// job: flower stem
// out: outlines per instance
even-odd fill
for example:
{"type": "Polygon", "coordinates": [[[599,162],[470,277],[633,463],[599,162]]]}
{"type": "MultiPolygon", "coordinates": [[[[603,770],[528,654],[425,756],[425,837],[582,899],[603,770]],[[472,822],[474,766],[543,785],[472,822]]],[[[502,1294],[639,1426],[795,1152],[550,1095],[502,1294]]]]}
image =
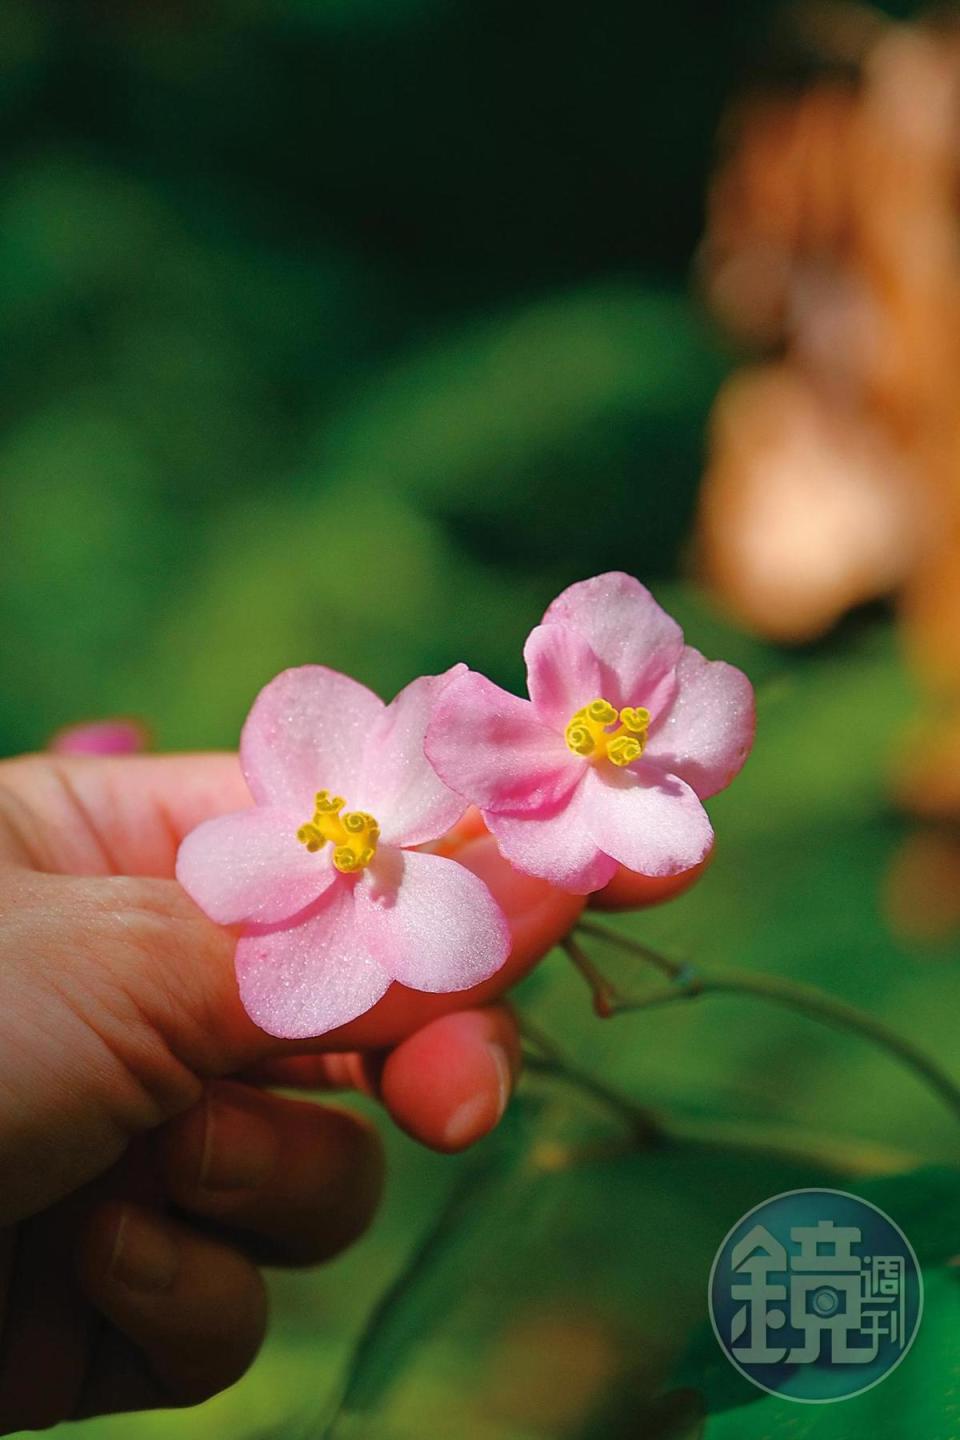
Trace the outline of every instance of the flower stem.
{"type": "Polygon", "coordinates": [[[623,998],[615,986],[592,961],[571,933],[561,943],[571,961],[584,978],[591,989],[594,1011],[602,1018],[609,1018],[623,1008],[623,998]]]}
{"type": "Polygon", "coordinates": [[[525,1017],[521,1017],[520,1028],[522,1037],[535,1048],[535,1053],[526,1052],[525,1060],[529,1069],[575,1087],[607,1108],[625,1123],[635,1146],[639,1148],[654,1148],[662,1143],[664,1135],[660,1122],[653,1113],[608,1086],[604,1082],[578,1066],[563,1053],[549,1037],[525,1017]]]}
{"type": "Polygon", "coordinates": [[[688,968],[684,963],[667,956],[640,941],[622,934],[594,921],[581,918],[576,925],[576,930],[626,950],[644,960],[672,979],[679,979],[688,968]]]}
{"type": "Polygon", "coordinates": [[[871,1176],[913,1170],[929,1162],[929,1158],[917,1153],[848,1135],[832,1135],[791,1126],[779,1126],[757,1121],[733,1121],[716,1118],[701,1120],[672,1116],[667,1125],[667,1140],[671,1143],[722,1153],[731,1151],[764,1156],[799,1165],[810,1166],[839,1175],[871,1176]]]}
{"type": "MultiPolygon", "coordinates": [[[[525,1050],[526,1070],[576,1090],[587,1099],[598,1102],[627,1127],[623,1150],[660,1150],[680,1147],[721,1152],[729,1150],[765,1156],[834,1173],[865,1176],[914,1169],[923,1163],[923,1156],[852,1136],[834,1136],[792,1126],[777,1126],[761,1120],[726,1120],[717,1117],[706,1119],[675,1114],[663,1116],[651,1112],[577,1065],[525,1015],[520,1017],[520,1031],[529,1048],[525,1050]]],[[[607,1153],[598,1145],[586,1145],[563,1152],[563,1158],[571,1164],[607,1153]]]]}
{"type": "Polygon", "coordinates": [[[807,984],[770,975],[729,968],[702,973],[659,954],[643,944],[592,921],[580,921],[577,929],[640,957],[671,978],[672,986],[637,996],[627,995],[611,983],[584,953],[576,941],[567,944],[568,952],[592,988],[596,1012],[604,1017],[646,1009],[711,994],[734,994],[751,996],[795,1010],[832,1027],[857,1034],[891,1054],[923,1080],[960,1119],[960,1085],[917,1045],[866,1011],[807,984]]]}

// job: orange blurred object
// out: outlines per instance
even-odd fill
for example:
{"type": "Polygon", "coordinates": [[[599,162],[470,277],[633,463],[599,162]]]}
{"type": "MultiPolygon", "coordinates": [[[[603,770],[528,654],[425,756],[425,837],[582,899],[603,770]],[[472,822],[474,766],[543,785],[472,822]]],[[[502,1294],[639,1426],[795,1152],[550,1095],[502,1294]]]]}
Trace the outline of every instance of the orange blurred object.
{"type": "Polygon", "coordinates": [[[751,628],[780,641],[804,641],[826,632],[852,605],[905,588],[960,531],[960,234],[957,200],[960,162],[960,45],[953,29],[895,26],[860,8],[837,7],[828,27],[823,9],[807,11],[807,41],[822,44],[822,73],[798,89],[759,91],[734,108],[723,134],[725,154],[710,191],[707,230],[698,262],[702,288],[715,314],[736,337],[775,357],[766,365],[734,377],[717,400],[700,516],[698,552],[701,570],[721,599],[751,628]],[[840,14],[844,15],[842,66],[830,51],[840,14]]]}
{"type": "Polygon", "coordinates": [[[907,837],[894,860],[887,878],[886,905],[888,919],[894,931],[904,939],[935,942],[950,938],[960,929],[960,828],[941,826],[922,829],[907,837]]]}
{"type": "Polygon", "coordinates": [[[791,12],[796,52],[805,61],[800,79],[759,86],[732,108],[721,135],[723,154],[709,194],[707,227],[698,262],[699,285],[724,328],[755,351],[754,363],[727,382],[715,403],[695,551],[699,571],[723,604],[750,629],[779,642],[805,642],[824,634],[851,608],[877,597],[896,595],[905,652],[930,697],[923,745],[914,745],[899,787],[905,804],[924,814],[960,816],[960,313],[960,26],[955,19],[903,25],[855,5],[805,6],[791,12]]]}
{"type": "Polygon", "coordinates": [[[841,410],[799,367],[777,363],[740,372],[723,390],[715,406],[711,430],[711,458],[701,504],[700,560],[703,574],[742,623],[774,640],[789,642],[809,640],[827,631],[848,608],[887,592],[904,581],[920,549],[919,525],[911,500],[907,465],[876,425],[857,422],[841,410]]]}
{"type": "Polygon", "coordinates": [[[901,748],[895,780],[897,799],[912,813],[924,819],[939,821],[960,817],[960,724],[955,709],[948,709],[938,718],[925,718],[916,724],[901,748]]]}

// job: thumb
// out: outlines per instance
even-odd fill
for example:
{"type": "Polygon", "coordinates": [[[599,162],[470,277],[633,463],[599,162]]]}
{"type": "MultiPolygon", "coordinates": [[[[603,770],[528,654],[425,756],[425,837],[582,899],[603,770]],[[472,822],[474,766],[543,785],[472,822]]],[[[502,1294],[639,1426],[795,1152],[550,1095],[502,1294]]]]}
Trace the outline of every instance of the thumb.
{"type": "Polygon", "coordinates": [[[230,1067],[234,1053],[242,1053],[253,1028],[242,1012],[232,981],[232,940],[200,917],[172,881],[117,877],[95,878],[40,874],[8,868],[0,873],[0,1168],[0,1225],[39,1210],[116,1163],[132,1137],[198,1101],[207,1075],[230,1067]]]}
{"type": "MultiPolygon", "coordinates": [[[[424,996],[393,985],[377,1008],[339,1031],[306,1045],[280,1041],[260,1031],[243,1011],[233,971],[234,936],[207,920],[169,875],[181,834],[211,813],[243,803],[242,782],[233,756],[94,760],[37,759],[3,764],[0,788],[0,849],[8,858],[0,874],[0,1168],[5,1178],[0,1224],[42,1208],[116,1163],[132,1137],[193,1106],[210,1077],[235,1073],[275,1056],[307,1051],[385,1048],[443,1014],[491,1000],[534,959],[527,916],[545,905],[538,891],[528,896],[509,869],[483,875],[509,912],[516,954],[483,991],[424,996]],[[141,873],[116,875],[121,866],[141,873]]],[[[545,950],[551,940],[541,917],[535,928],[545,950]]]]}
{"type": "MultiPolygon", "coordinates": [[[[0,765],[0,854],[40,869],[75,875],[144,877],[123,887],[117,879],[90,892],[97,903],[97,924],[110,928],[111,942],[92,941],[92,948],[107,956],[119,949],[125,956],[115,978],[138,991],[137,1004],[147,1008],[176,1054],[204,1073],[223,1074],[283,1049],[251,1025],[240,1005],[232,970],[232,940],[212,925],[171,881],[178,847],[184,836],[204,819],[251,804],[235,755],[201,754],[99,758],[33,757],[0,765]],[[132,961],[117,925],[126,933],[136,952],[132,961]],[[120,923],[111,912],[118,906],[132,912],[120,923]]],[[[506,914],[513,939],[512,952],[502,971],[472,991],[425,995],[394,984],[372,1012],[324,1037],[309,1049],[375,1049],[390,1045],[442,1014],[494,1000],[569,930],[584,902],[514,871],[502,858],[480,822],[470,827],[466,821],[452,837],[452,854],[485,881],[506,914]]]]}

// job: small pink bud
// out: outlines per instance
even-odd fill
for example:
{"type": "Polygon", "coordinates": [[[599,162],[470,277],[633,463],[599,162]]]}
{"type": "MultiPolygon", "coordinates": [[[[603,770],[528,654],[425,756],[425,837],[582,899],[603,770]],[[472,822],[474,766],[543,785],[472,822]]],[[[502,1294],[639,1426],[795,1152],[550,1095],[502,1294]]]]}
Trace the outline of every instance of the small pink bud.
{"type": "Polygon", "coordinates": [[[57,754],[78,756],[82,755],[99,756],[135,754],[148,748],[149,738],[145,727],[135,720],[127,719],[111,719],[69,726],[57,732],[51,739],[47,748],[57,754]]]}

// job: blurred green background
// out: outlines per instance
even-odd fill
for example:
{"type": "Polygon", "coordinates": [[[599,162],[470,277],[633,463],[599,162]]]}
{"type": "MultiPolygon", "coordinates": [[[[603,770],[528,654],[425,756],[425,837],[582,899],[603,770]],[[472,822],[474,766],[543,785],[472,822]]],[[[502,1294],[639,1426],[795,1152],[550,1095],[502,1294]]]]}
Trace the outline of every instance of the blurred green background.
{"type": "MultiPolygon", "coordinates": [[[[518,688],[522,638],[559,587],[607,567],[632,570],[681,616],[693,644],[746,666],[761,693],[759,745],[743,779],[715,804],[718,859],[700,888],[664,911],[623,922],[635,933],[702,964],[734,962],[818,982],[891,1019],[949,1064],[957,1030],[956,946],[898,939],[887,918],[884,887],[908,827],[890,812],[885,781],[911,691],[883,616],[860,617],[820,648],[787,656],[734,633],[681,578],[702,463],[704,418],[733,361],[688,294],[719,110],[746,72],[771,10],[767,3],[552,5],[520,0],[0,0],[0,110],[7,139],[0,210],[0,754],[40,747],[64,723],[119,713],[143,718],[160,748],[232,745],[254,692],[284,665],[322,660],[390,695],[413,675],[463,660],[518,688]]],[[[533,1078],[505,1129],[464,1161],[436,1158],[389,1134],[393,1181],[380,1228],[322,1275],[278,1277],[271,1341],[247,1380],[198,1412],[91,1422],[73,1434],[100,1436],[315,1436],[341,1394],[336,1436],[533,1440],[537,1437],[678,1436],[730,1436],[888,1436],[955,1440],[957,1288],[942,1263],[959,1249],[955,1174],[921,1168],[957,1159],[956,1121],[883,1054],[791,1015],[728,998],[605,1023],[592,1019],[582,986],[555,955],[522,987],[518,1002],[589,1072],[671,1115],[684,1138],[656,1156],[624,1146],[614,1119],[571,1089],[533,1078]],[[697,1340],[711,1254],[734,1218],[769,1193],[825,1178],[858,1186],[923,1231],[929,1274],[924,1340],[881,1390],[841,1407],[790,1407],[742,1390],[697,1340]]]]}

